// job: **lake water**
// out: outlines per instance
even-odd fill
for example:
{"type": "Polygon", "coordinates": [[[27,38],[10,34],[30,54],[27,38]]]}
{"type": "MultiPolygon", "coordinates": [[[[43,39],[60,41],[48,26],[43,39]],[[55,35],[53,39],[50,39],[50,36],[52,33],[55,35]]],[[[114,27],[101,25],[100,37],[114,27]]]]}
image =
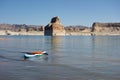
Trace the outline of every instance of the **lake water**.
{"type": "MultiPolygon", "coordinates": [[[[19,70],[22,70],[25,72],[26,70],[25,68],[23,69],[21,65],[23,64],[26,66],[27,67],[36,67],[30,65],[31,63],[35,65],[39,70],[39,67],[37,66],[43,65],[50,66],[50,65],[55,67],[56,66],[61,66],[67,68],[71,68],[78,69],[78,72],[80,68],[81,69],[87,71],[91,73],[97,73],[95,74],[105,75],[105,79],[101,77],[102,78],[98,78],[96,79],[98,80],[111,80],[119,80],[120,78],[120,36],[69,36],[59,37],[41,36],[0,36],[0,37],[4,38],[2,37],[7,38],[4,40],[0,40],[0,67],[2,67],[0,70],[0,72],[3,72],[5,67],[10,71],[7,72],[11,73],[13,69],[7,67],[8,66],[12,66],[13,68],[13,65],[21,66],[21,69],[19,66],[19,70]],[[24,53],[21,52],[28,52],[37,51],[39,50],[45,50],[50,55],[43,57],[37,57],[31,58],[25,61],[23,57],[24,53]],[[26,64],[23,63],[28,63],[26,64]]],[[[74,78],[69,80],[79,80],[79,78],[77,79],[75,77],[76,74],[71,77],[72,78],[74,78]]],[[[38,71],[36,71],[32,70],[33,73],[28,73],[31,75],[34,73],[38,74],[38,71]]],[[[97,80],[93,77],[91,78],[85,80],[97,80]]],[[[65,79],[58,78],[60,79],[56,78],[55,79],[59,80],[67,80],[64,78],[65,79]]],[[[26,78],[20,78],[20,80],[28,79],[28,77],[26,78]]],[[[8,75],[6,70],[6,74],[4,73],[3,76],[8,75]]],[[[19,73],[17,76],[18,77],[22,75],[22,74],[19,73]]],[[[17,75],[17,71],[14,71],[15,74],[13,75],[17,75]]],[[[50,80],[55,80],[52,77],[50,80]]],[[[61,77],[64,75],[61,75],[57,77],[61,77]]],[[[3,77],[0,79],[4,79],[3,77]]],[[[1,76],[2,73],[0,73],[1,76]]],[[[84,78],[87,76],[83,77],[84,78]]],[[[15,79],[10,79],[13,80],[15,79]]]]}

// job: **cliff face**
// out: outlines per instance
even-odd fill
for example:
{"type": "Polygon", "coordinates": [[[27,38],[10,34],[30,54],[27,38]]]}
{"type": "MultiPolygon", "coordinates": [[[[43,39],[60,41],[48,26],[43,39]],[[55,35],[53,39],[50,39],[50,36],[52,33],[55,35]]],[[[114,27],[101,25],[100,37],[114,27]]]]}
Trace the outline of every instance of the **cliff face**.
{"type": "Polygon", "coordinates": [[[61,35],[65,35],[65,30],[61,23],[60,24],[60,20],[59,17],[54,17],[50,20],[52,21],[46,26],[45,27],[44,31],[44,35],[53,36],[59,35],[57,36],[61,35]]]}
{"type": "Polygon", "coordinates": [[[22,32],[23,30],[23,32],[36,31],[43,31],[43,26],[39,25],[33,25],[19,24],[20,25],[16,24],[0,24],[0,30],[3,30],[7,31],[7,30],[15,32],[22,32]]]}
{"type": "Polygon", "coordinates": [[[30,36],[32,32],[32,35],[36,34],[40,35],[38,34],[53,36],[60,35],[64,36],[62,35],[89,35],[87,34],[92,35],[120,35],[120,23],[93,23],[92,28],[90,27],[83,26],[79,25],[75,26],[69,26],[63,27],[60,21],[59,17],[53,17],[48,25],[44,26],[46,27],[44,29],[43,26],[39,25],[34,25],[18,24],[0,24],[0,35],[23,35],[30,34],[30,36]]]}
{"type": "Polygon", "coordinates": [[[120,34],[120,23],[93,23],[92,28],[92,32],[97,35],[98,34],[104,34],[102,35],[107,34],[109,34],[107,35],[112,34],[120,34]]]}
{"type": "Polygon", "coordinates": [[[89,27],[84,26],[80,25],[76,25],[74,26],[66,26],[65,28],[66,32],[91,32],[91,28],[89,27]]]}

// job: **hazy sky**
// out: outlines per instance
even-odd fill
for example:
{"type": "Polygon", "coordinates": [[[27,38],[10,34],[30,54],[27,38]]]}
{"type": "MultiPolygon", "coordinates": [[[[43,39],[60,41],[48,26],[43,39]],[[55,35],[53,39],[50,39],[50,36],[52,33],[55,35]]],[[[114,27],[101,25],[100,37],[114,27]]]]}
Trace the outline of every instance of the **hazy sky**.
{"type": "Polygon", "coordinates": [[[91,26],[93,22],[120,22],[120,0],[0,0],[0,23],[18,24],[25,24],[46,25],[50,22],[51,18],[55,16],[59,16],[61,20],[61,23],[66,26],[69,25],[78,25],[91,26]]]}

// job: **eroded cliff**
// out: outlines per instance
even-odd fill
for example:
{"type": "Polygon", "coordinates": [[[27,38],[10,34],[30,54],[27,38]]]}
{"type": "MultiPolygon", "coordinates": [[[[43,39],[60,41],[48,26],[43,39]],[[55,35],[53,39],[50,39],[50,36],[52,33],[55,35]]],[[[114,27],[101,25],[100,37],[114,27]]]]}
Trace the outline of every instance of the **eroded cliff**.
{"type": "Polygon", "coordinates": [[[120,23],[97,23],[99,22],[95,23],[97,22],[93,23],[92,28],[92,32],[96,35],[120,35],[120,23]]]}

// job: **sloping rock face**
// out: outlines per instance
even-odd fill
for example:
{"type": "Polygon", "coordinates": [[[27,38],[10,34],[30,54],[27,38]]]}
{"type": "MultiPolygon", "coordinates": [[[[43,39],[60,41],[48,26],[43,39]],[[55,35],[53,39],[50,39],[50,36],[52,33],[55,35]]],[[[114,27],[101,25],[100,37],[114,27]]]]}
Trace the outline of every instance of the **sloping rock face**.
{"type": "Polygon", "coordinates": [[[58,16],[57,17],[53,17],[51,20],[51,22],[47,25],[45,27],[44,31],[44,35],[51,36],[61,36],[65,35],[65,30],[61,23],[60,24],[60,20],[58,16]]]}
{"type": "Polygon", "coordinates": [[[97,35],[120,35],[120,23],[93,23],[92,28],[92,32],[97,35]]]}
{"type": "Polygon", "coordinates": [[[41,25],[33,25],[19,24],[0,24],[0,30],[5,30],[6,31],[7,30],[15,32],[22,32],[23,30],[23,32],[36,31],[43,31],[43,26],[41,25]]]}

